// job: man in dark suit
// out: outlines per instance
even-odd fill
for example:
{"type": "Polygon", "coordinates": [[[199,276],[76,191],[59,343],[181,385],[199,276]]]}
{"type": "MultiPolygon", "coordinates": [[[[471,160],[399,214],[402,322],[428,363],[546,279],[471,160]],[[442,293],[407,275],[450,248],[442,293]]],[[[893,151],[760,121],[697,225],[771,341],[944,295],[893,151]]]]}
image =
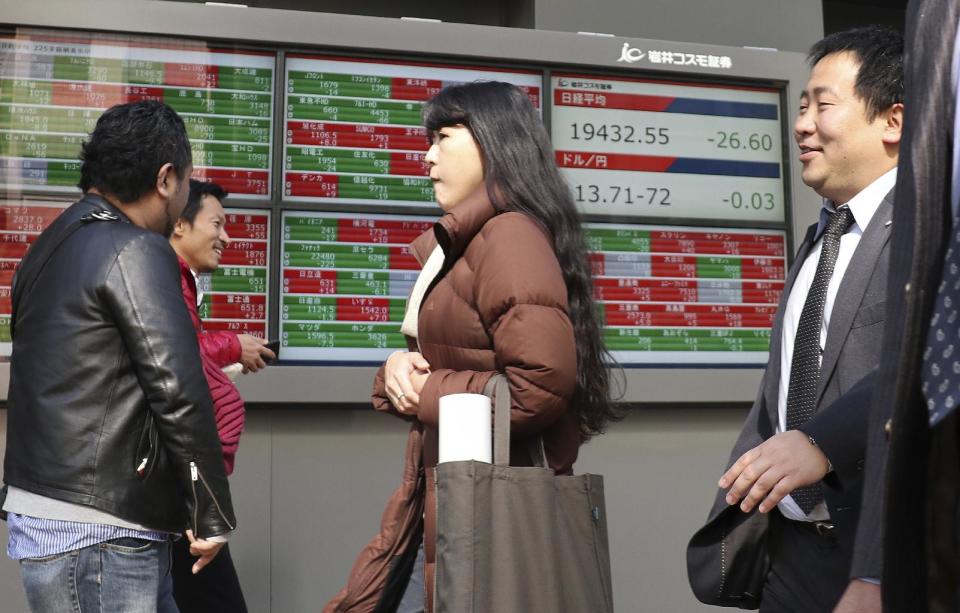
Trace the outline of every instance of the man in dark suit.
{"type": "Polygon", "coordinates": [[[819,221],[811,225],[792,265],[774,323],[769,361],[757,398],[735,446],[707,525],[693,539],[688,550],[689,575],[696,595],[705,602],[781,612],[813,613],[833,610],[847,586],[860,501],[870,395],[883,337],[893,195],[902,122],[902,39],[897,32],[877,26],[833,34],[816,44],[810,52],[811,75],[801,95],[800,111],[794,126],[804,182],[824,198],[819,221]],[[760,565],[744,563],[744,552],[759,552],[760,565]],[[749,574],[755,581],[738,593],[740,579],[749,574]]]}
{"type": "MultiPolygon", "coordinates": [[[[960,493],[956,400],[960,398],[960,361],[953,354],[960,330],[955,304],[960,304],[960,225],[956,222],[960,200],[960,174],[958,170],[957,73],[960,68],[960,49],[957,40],[960,0],[912,0],[907,11],[904,74],[906,90],[906,115],[891,245],[898,258],[891,264],[889,283],[888,333],[884,341],[870,423],[863,505],[852,570],[854,574],[882,576],[883,610],[892,613],[959,610],[960,562],[958,516],[960,493]]],[[[879,602],[870,610],[879,612],[879,602]]]]}

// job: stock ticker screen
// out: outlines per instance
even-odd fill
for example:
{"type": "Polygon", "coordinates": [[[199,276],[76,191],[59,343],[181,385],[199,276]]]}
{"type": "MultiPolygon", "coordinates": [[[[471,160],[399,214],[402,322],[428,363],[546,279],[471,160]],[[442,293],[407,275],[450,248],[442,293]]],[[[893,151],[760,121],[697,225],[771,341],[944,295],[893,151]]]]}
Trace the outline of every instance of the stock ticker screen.
{"type": "Polygon", "coordinates": [[[214,50],[198,44],[150,40],[126,40],[105,35],[74,35],[0,38],[0,190],[74,194],[79,177],[79,147],[104,110],[116,104],[141,100],[159,100],[173,107],[185,121],[193,149],[194,177],[217,181],[238,198],[269,200],[272,140],[274,52],[239,52],[214,50]]]}
{"type": "Polygon", "coordinates": [[[424,160],[430,137],[420,124],[423,104],[446,85],[481,80],[509,81],[522,89],[548,122],[557,164],[581,212],[605,341],[616,358],[625,365],[753,365],[766,363],[773,317],[787,270],[788,235],[781,90],[555,70],[346,57],[326,54],[286,53],[278,64],[279,48],[221,50],[197,42],[75,33],[34,34],[0,37],[0,224],[0,356],[9,355],[10,284],[15,267],[33,240],[78,194],[80,145],[104,109],[116,103],[145,99],[163,100],[183,116],[193,147],[195,176],[220,182],[240,205],[227,209],[231,244],[218,271],[200,278],[206,327],[281,338],[280,361],[308,363],[376,363],[407,344],[399,330],[407,297],[420,268],[406,246],[439,217],[424,160]]]}

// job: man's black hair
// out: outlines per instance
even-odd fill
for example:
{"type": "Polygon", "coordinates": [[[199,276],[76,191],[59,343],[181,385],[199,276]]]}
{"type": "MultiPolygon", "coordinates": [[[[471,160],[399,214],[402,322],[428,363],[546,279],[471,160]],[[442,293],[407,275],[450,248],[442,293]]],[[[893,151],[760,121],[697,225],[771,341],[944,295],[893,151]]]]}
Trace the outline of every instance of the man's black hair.
{"type": "Polygon", "coordinates": [[[869,119],[873,119],[894,104],[904,102],[903,67],[904,39],[901,33],[888,26],[872,25],[848,30],[831,34],[814,45],[809,52],[808,61],[812,67],[828,55],[844,52],[852,52],[860,63],[854,91],[866,104],[869,119]]]}
{"type": "Polygon", "coordinates": [[[196,217],[203,205],[202,201],[204,196],[212,196],[221,202],[228,196],[228,192],[217,183],[200,181],[191,178],[190,183],[190,191],[187,203],[180,217],[192,226],[196,217]]]}
{"type": "Polygon", "coordinates": [[[157,173],[164,164],[171,163],[182,181],[191,162],[191,148],[183,121],[171,107],[156,101],[140,101],[112,106],[98,120],[94,130],[81,149],[81,176],[78,187],[85,192],[92,188],[113,195],[123,203],[131,203],[148,193],[156,184],[157,173]]]}

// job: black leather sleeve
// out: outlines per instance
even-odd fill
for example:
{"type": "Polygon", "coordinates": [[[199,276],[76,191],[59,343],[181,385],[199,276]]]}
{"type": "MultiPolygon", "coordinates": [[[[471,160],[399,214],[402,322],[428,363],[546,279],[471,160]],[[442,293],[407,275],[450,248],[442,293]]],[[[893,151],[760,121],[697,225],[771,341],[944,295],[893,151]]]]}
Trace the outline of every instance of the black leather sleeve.
{"type": "Polygon", "coordinates": [[[158,234],[146,233],[125,242],[114,233],[117,257],[105,280],[105,298],[129,353],[140,384],[145,394],[170,465],[185,493],[190,527],[200,539],[235,530],[236,523],[216,429],[210,394],[202,369],[196,336],[182,297],[176,256],[165,239],[158,234]]]}

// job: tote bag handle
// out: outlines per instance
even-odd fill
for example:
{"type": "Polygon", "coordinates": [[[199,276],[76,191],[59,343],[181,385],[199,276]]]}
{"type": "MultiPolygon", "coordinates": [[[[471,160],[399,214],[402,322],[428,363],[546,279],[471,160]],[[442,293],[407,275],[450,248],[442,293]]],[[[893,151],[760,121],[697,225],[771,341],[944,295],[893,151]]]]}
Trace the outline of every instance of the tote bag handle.
{"type": "MultiPolygon", "coordinates": [[[[484,394],[493,400],[494,408],[494,434],[493,447],[494,465],[501,466],[510,466],[510,443],[511,437],[510,416],[511,398],[509,384],[505,375],[498,373],[489,379],[484,389],[484,394]]],[[[533,466],[544,468],[548,467],[542,438],[540,434],[527,438],[526,447],[533,466]]]]}

